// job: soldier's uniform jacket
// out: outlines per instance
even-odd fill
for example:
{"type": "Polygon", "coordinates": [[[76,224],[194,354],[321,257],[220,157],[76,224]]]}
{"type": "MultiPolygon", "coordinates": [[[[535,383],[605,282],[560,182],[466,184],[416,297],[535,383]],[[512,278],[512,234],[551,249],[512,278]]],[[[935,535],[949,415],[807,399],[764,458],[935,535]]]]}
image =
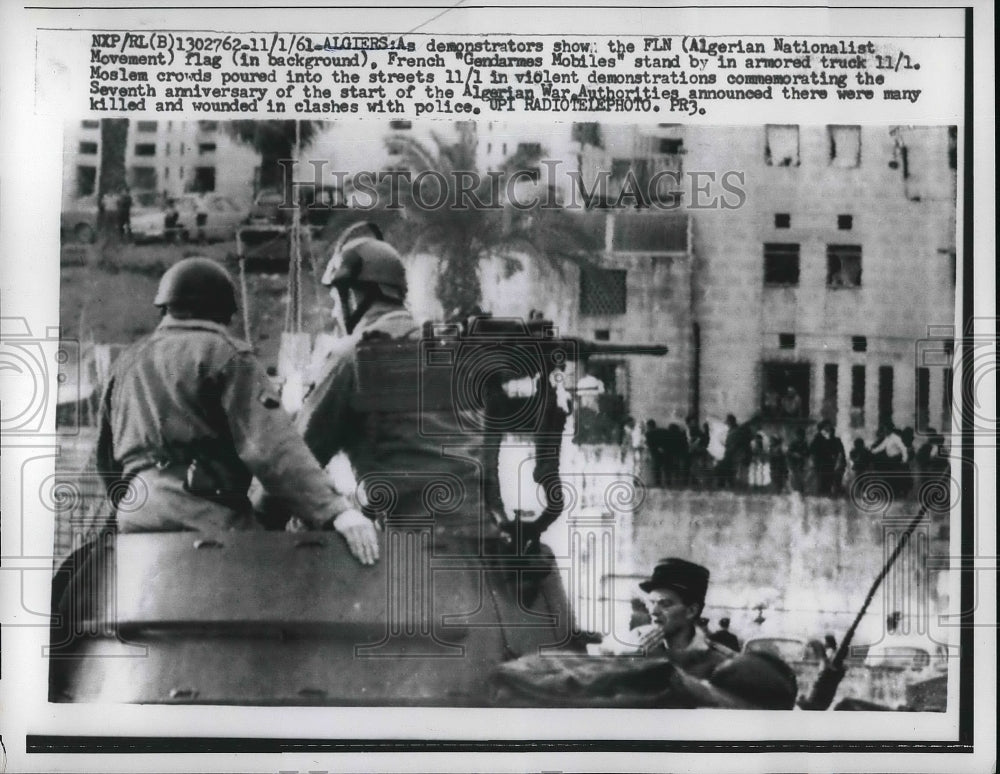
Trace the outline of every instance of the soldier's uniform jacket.
{"type": "Polygon", "coordinates": [[[232,337],[224,326],[205,320],[178,320],[166,315],[154,333],[120,355],[103,394],[97,464],[113,503],[118,502],[117,522],[120,531],[163,531],[247,528],[255,527],[246,491],[255,476],[269,496],[307,524],[318,527],[350,506],[337,494],[295,430],[267,376],[247,344],[232,337]],[[131,481],[131,494],[122,500],[123,483],[131,481]]]}
{"type": "MultiPolygon", "coordinates": [[[[421,331],[408,309],[377,301],[361,320],[351,336],[341,340],[328,356],[320,375],[297,416],[296,425],[321,465],[326,465],[339,450],[347,453],[367,496],[367,515],[433,515],[437,523],[477,530],[483,500],[481,467],[475,435],[456,436],[452,413],[419,410],[383,412],[360,411],[355,407],[359,386],[356,348],[366,334],[395,339],[418,339],[421,331]]],[[[413,383],[414,394],[419,386],[413,383]]]]}

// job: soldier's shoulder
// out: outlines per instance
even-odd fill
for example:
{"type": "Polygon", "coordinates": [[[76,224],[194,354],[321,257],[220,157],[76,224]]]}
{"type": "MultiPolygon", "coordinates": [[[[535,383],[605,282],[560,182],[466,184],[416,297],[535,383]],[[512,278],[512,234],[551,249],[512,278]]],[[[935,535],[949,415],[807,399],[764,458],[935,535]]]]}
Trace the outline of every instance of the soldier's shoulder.
{"type": "Polygon", "coordinates": [[[212,323],[206,323],[184,328],[193,337],[193,343],[212,348],[218,348],[222,354],[231,355],[253,355],[253,348],[249,343],[233,334],[224,326],[212,323]]]}

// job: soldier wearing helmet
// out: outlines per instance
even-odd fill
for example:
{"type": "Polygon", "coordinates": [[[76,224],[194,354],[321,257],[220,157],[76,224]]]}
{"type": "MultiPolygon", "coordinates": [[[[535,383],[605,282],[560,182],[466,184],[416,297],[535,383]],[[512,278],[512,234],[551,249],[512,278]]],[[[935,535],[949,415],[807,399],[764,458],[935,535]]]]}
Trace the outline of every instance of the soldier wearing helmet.
{"type": "Polygon", "coordinates": [[[447,525],[450,534],[478,535],[484,494],[480,446],[474,433],[456,432],[453,409],[434,410],[418,404],[420,370],[415,364],[422,331],[405,305],[407,287],[405,270],[397,250],[381,239],[381,233],[371,224],[357,224],[341,237],[321,280],[337,301],[348,334],[328,355],[315,384],[307,394],[295,423],[322,466],[341,450],[348,455],[362,487],[369,496],[365,509],[370,518],[391,518],[395,515],[428,515],[439,525],[447,525]],[[390,407],[382,403],[381,386],[398,391],[401,384],[411,386],[412,405],[390,407]],[[390,493],[383,504],[371,502],[373,489],[390,493]],[[359,364],[364,364],[368,378],[360,376],[359,364]],[[370,229],[369,233],[354,237],[360,228],[370,229]]]}
{"type": "Polygon", "coordinates": [[[257,528],[247,492],[254,476],[272,500],[315,529],[330,523],[345,537],[354,556],[366,565],[378,558],[377,536],[370,522],[332,489],[325,474],[298,435],[249,345],[233,337],[226,328],[237,308],[233,282],[223,268],[207,258],[187,258],[164,273],[154,301],[163,318],[153,334],[119,356],[103,393],[97,462],[113,507],[128,483],[146,500],[139,507],[119,508],[117,526],[120,532],[205,531],[257,528]]]}

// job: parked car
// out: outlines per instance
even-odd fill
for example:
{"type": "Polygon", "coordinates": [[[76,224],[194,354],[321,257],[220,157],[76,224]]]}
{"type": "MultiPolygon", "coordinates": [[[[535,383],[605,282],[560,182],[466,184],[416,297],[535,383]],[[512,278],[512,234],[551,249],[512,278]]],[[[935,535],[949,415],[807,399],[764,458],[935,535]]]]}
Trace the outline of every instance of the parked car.
{"type": "Polygon", "coordinates": [[[98,226],[98,211],[96,194],[78,198],[61,212],[61,233],[63,238],[72,237],[76,241],[87,244],[93,243],[96,238],[98,226]]]}
{"type": "Polygon", "coordinates": [[[882,641],[870,646],[864,662],[865,666],[896,670],[908,670],[912,672],[924,674],[928,677],[947,672],[949,660],[948,646],[934,641],[928,636],[912,635],[887,634],[882,641]]]}
{"type": "Polygon", "coordinates": [[[767,652],[777,656],[788,663],[809,662],[823,663],[825,659],[823,645],[819,639],[809,639],[796,635],[758,637],[747,639],[743,647],[743,652],[747,653],[756,652],[767,652]]]}
{"type": "Polygon", "coordinates": [[[272,188],[264,188],[255,196],[247,221],[252,224],[283,224],[291,220],[289,212],[281,207],[284,201],[284,195],[281,190],[272,188]]]}
{"type": "Polygon", "coordinates": [[[132,238],[135,242],[155,241],[164,239],[166,235],[166,213],[162,206],[156,205],[152,206],[146,205],[134,206],[130,214],[130,227],[132,238]]]}
{"type": "MultiPolygon", "coordinates": [[[[346,202],[342,189],[332,186],[323,186],[317,187],[311,184],[296,185],[301,220],[315,229],[323,227],[334,212],[346,208],[346,202]]],[[[289,225],[292,220],[292,210],[285,205],[285,194],[278,188],[265,188],[258,193],[250,210],[248,222],[252,224],[266,224],[289,225]]]]}
{"type": "Polygon", "coordinates": [[[237,229],[247,222],[249,213],[246,208],[241,208],[230,197],[215,193],[206,194],[185,194],[175,198],[175,205],[179,216],[177,226],[180,238],[203,241],[224,241],[234,239],[237,229]],[[203,221],[199,223],[199,214],[203,215],[203,221]]]}

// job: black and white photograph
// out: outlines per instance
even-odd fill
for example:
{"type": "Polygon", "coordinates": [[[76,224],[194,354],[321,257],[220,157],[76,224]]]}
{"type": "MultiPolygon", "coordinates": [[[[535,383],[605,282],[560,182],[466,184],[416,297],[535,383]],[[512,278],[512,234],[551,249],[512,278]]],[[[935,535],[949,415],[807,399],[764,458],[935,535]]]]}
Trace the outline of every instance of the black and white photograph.
{"type": "Polygon", "coordinates": [[[607,29],[565,22],[567,7],[553,8],[518,31],[486,34],[501,16],[459,5],[419,10],[408,28],[385,28],[385,8],[363,25],[323,27],[320,12],[260,33],[207,12],[202,32],[172,27],[174,8],[116,28],[105,11],[83,24],[56,10],[49,30],[35,11],[37,137],[17,143],[47,150],[36,193],[3,187],[4,221],[45,210],[35,269],[24,272],[31,243],[4,241],[4,270],[18,262],[17,284],[3,280],[4,569],[3,742],[26,770],[95,770],[114,752],[114,771],[142,752],[141,770],[187,770],[191,752],[214,771],[228,750],[238,770],[597,769],[693,767],[875,771],[874,753],[898,753],[888,771],[933,754],[943,770],[967,771],[958,752],[981,753],[995,690],[995,616],[988,610],[995,468],[994,318],[992,210],[977,187],[993,167],[973,159],[968,58],[971,10],[937,11],[938,37],[914,9],[894,37],[874,6],[814,30],[791,7],[737,35],[715,8],[705,36],[643,27],[641,11],[607,29]],[[31,312],[35,286],[52,293],[51,318],[31,312]],[[30,705],[8,745],[16,694],[30,705]],[[483,19],[483,35],[463,30],[460,19],[483,19]]]}

